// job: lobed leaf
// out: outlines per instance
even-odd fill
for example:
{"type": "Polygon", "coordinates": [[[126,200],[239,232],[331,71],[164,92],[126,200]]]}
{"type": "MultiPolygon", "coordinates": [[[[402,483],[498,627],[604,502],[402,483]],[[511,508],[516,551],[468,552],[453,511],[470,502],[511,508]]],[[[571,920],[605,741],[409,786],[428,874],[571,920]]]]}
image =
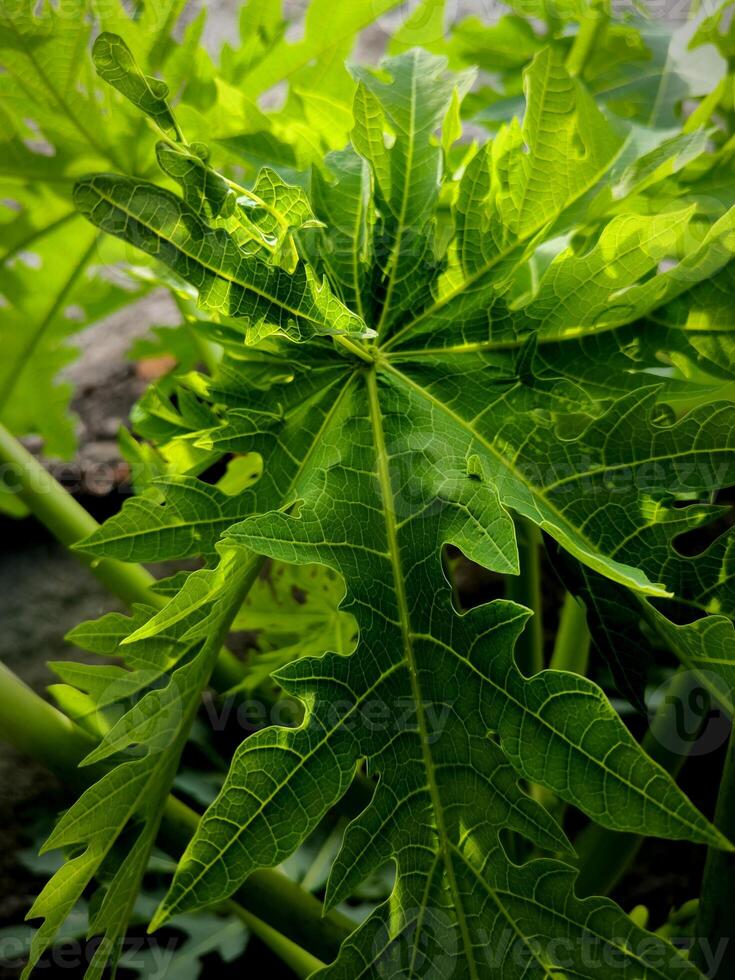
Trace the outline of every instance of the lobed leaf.
{"type": "MultiPolygon", "coordinates": [[[[274,679],[304,707],[300,726],[257,731],[238,748],[223,788],[202,820],[151,926],[180,912],[224,901],[255,869],[279,864],[295,851],[347,790],[363,763],[377,778],[371,800],[346,830],[326,888],[328,906],[347,899],[372,872],[393,861],[397,878],[390,898],[364,921],[321,977],[396,976],[428,968],[460,977],[603,976],[608,954],[630,979],[700,975],[663,940],[642,931],[607,899],[578,899],[565,831],[527,789],[540,784],[605,828],[733,848],[637,743],[599,687],[576,674],[547,670],[525,677],[513,654],[529,610],[498,599],[461,616],[454,607],[440,557],[447,544],[502,576],[519,572],[513,513],[536,523],[555,543],[603,643],[619,654],[618,677],[640,699],[626,650],[645,628],[657,632],[681,663],[714,675],[727,703],[732,691],[732,625],[719,614],[679,626],[661,600],[673,594],[700,614],[731,610],[731,536],[689,559],[676,549],[679,536],[722,515],[702,501],[735,481],[735,418],[729,394],[727,290],[735,237],[725,200],[703,207],[701,196],[726,159],[698,134],[621,127],[564,66],[564,24],[581,14],[575,3],[549,12],[549,47],[524,33],[533,61],[525,73],[526,112],[480,149],[457,144],[467,75],[449,75],[445,58],[413,50],[388,59],[378,71],[356,70],[352,147],[328,158],[306,192],[265,169],[249,190],[213,169],[201,145],[159,146],[159,164],[181,186],[184,199],[135,177],[91,176],[77,183],[77,204],[93,223],[163,261],[212,315],[196,328],[225,352],[210,378],[193,373],[147,394],[137,412],[137,426],[178,476],[131,503],[84,545],[98,553],[139,558],[220,553],[220,564],[163,584],[165,608],[85,628],[78,638],[100,651],[122,654],[130,671],[62,668],[83,706],[133,704],[107,727],[87,761],[99,763],[141,745],[148,753],[116,767],[97,785],[144,817],[126,872],[117,871],[95,923],[115,945],[121,910],[135,894],[155,819],[135,787],[167,786],[223,633],[258,612],[255,600],[240,606],[264,555],[344,582],[298,650],[275,634],[267,612],[259,621],[282,664],[274,679]],[[211,487],[194,477],[232,452],[263,463],[246,478],[211,487]],[[599,963],[582,960],[590,941],[602,951],[599,963]],[[521,840],[521,857],[509,850],[508,833],[521,840]],[[526,861],[532,847],[551,856],[526,861]]],[[[308,90],[306,52],[328,59],[342,47],[331,27],[320,44],[309,19],[303,43],[283,40],[277,11],[247,7],[242,23],[257,27],[245,61],[228,54],[231,78],[269,79],[276,71],[270,52],[281,51],[299,78],[287,100],[302,98],[312,120],[326,109],[342,132],[343,71],[336,66],[326,95],[308,90]]],[[[62,821],[51,843],[87,843],[82,874],[97,873],[121,827],[92,819],[94,789],[62,821]]],[[[127,64],[124,86],[154,114],[164,93],[127,64]]],[[[218,84],[220,114],[241,105],[237,91],[218,84]]],[[[48,891],[40,906],[48,916],[40,947],[59,923],[48,891]]],[[[58,879],[65,908],[74,897],[73,867],[58,879]]],[[[626,31],[603,44],[604,56],[617,59],[626,31]]],[[[337,27],[363,14],[357,6],[334,17],[337,27]]]]}
{"type": "Polygon", "coordinates": [[[333,295],[327,282],[319,282],[308,267],[300,266],[291,274],[245,253],[224,229],[208,227],[196,213],[172,193],[148,183],[111,175],[97,175],[77,181],[75,192],[76,207],[101,229],[125,239],[166,265],[197,288],[201,308],[246,321],[249,332],[255,338],[279,331],[291,334],[295,339],[326,334],[369,335],[368,327],[333,295]]]}

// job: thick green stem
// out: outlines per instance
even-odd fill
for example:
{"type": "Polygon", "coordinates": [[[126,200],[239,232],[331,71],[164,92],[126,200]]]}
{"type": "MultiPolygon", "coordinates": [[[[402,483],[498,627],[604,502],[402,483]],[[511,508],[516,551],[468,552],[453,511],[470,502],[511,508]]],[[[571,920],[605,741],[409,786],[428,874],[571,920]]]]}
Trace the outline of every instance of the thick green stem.
{"type": "Polygon", "coordinates": [[[581,19],[578,31],[566,61],[566,68],[570,75],[577,77],[581,75],[588,60],[600,38],[606,24],[606,16],[603,10],[599,8],[593,8],[581,19]]]}
{"type": "Polygon", "coordinates": [[[362,361],[369,365],[375,364],[376,354],[365,348],[361,342],[352,340],[348,337],[343,335],[335,335],[334,342],[341,346],[350,353],[356,356],[362,361]]]}
{"type": "Polygon", "coordinates": [[[94,741],[68,718],[41,698],[0,661],[0,740],[11,744],[24,754],[38,760],[65,780],[79,781],[77,764],[93,747],[94,741]]]}
{"type": "MultiPolygon", "coordinates": [[[[0,665],[0,739],[14,746],[57,774],[72,788],[80,788],[97,778],[104,769],[100,765],[77,769],[79,762],[95,743],[64,715],[32,691],[4,665],[0,665]]],[[[341,943],[354,928],[354,923],[334,911],[323,916],[320,902],[276,870],[262,869],[252,874],[232,898],[246,912],[256,917],[269,927],[321,960],[328,961],[334,958],[341,943]]],[[[180,857],[198,826],[199,815],[175,797],[168,795],[157,842],[172,857],[180,857]]]]}
{"type": "Polygon", "coordinates": [[[228,902],[225,908],[242,921],[254,935],[261,939],[299,978],[306,978],[325,966],[324,962],[318,959],[235,902],[228,902]]]}
{"type": "MultiPolygon", "coordinates": [[[[575,840],[580,871],[575,888],[580,896],[608,894],[623,877],[633,862],[645,838],[635,833],[621,833],[591,823],[575,840]]],[[[657,711],[642,742],[642,746],[648,755],[675,778],[686,760],[685,746],[692,746],[695,736],[683,744],[679,734],[679,723],[678,709],[681,703],[689,694],[690,679],[687,671],[680,670],[674,678],[665,701],[657,711]],[[677,746],[675,751],[669,746],[677,746]]]]}
{"type": "Polygon", "coordinates": [[[563,604],[553,652],[550,665],[552,669],[564,670],[583,675],[587,672],[591,639],[586,621],[586,609],[568,592],[563,604]]]}
{"type": "MultiPolygon", "coordinates": [[[[3,465],[3,485],[21,499],[41,523],[63,544],[68,547],[88,536],[98,528],[98,524],[22,445],[5,427],[0,424],[0,461],[3,465]]],[[[76,558],[92,570],[96,577],[115,595],[127,604],[138,602],[163,606],[164,600],[149,590],[155,579],[143,567],[112,560],[97,560],[87,555],[74,552],[76,558]]]]}
{"type": "MultiPolygon", "coordinates": [[[[724,946],[724,951],[715,973],[708,975],[714,980],[722,980],[735,976],[735,945],[733,933],[735,929],[735,853],[708,848],[707,856],[696,924],[694,934],[698,940],[692,954],[693,959],[703,972],[711,967],[706,961],[703,940],[709,940],[710,952],[724,946]]],[[[719,792],[714,824],[731,840],[735,840],[735,726],[731,731],[719,792]]]]}
{"type": "MultiPolygon", "coordinates": [[[[100,526],[94,519],[11,434],[5,427],[0,424],[0,485],[19,497],[34,515],[62,544],[69,547],[93,533],[100,526]]],[[[81,552],[73,551],[73,555],[93,573],[111,593],[128,605],[138,602],[161,608],[168,600],[150,590],[156,579],[142,566],[109,559],[98,560],[81,552]]],[[[242,666],[234,655],[224,648],[220,653],[212,678],[215,687],[224,691],[242,681],[242,666]]]]}
{"type": "Polygon", "coordinates": [[[543,630],[540,563],[541,536],[537,527],[523,518],[517,517],[515,521],[520,563],[520,575],[506,577],[506,597],[532,610],[534,615],[527,624],[516,645],[516,657],[519,669],[528,676],[535,674],[543,668],[543,630]]]}

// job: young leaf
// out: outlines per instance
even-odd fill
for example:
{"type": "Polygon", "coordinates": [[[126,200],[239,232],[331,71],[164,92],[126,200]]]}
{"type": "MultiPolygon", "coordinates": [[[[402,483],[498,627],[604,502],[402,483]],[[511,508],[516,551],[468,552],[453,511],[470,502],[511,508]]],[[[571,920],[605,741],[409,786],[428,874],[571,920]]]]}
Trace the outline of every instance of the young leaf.
{"type": "Polygon", "coordinates": [[[280,330],[298,339],[321,334],[346,334],[360,337],[370,335],[362,320],[346,308],[332,293],[328,284],[318,282],[310,269],[300,266],[291,274],[245,253],[224,229],[210,227],[189,207],[172,193],[148,183],[127,178],[101,174],[79,180],[75,187],[76,207],[100,228],[129,241],[148,254],[157,258],[197,288],[201,308],[243,321],[254,339],[280,330]]]}
{"type": "Polygon", "coordinates": [[[320,217],[325,227],[313,238],[314,246],[309,253],[311,260],[326,272],[345,303],[365,318],[374,300],[369,294],[367,278],[370,265],[371,234],[374,217],[371,195],[370,172],[366,161],[351,149],[330,154],[325,161],[325,173],[314,167],[311,191],[316,214],[320,217]]]}
{"type": "Polygon", "coordinates": [[[418,305],[405,304],[400,329],[394,332],[393,342],[435,329],[450,334],[449,325],[470,321],[489,327],[488,307],[492,306],[504,262],[593,187],[611,165],[622,143],[578,82],[569,77],[559,59],[548,49],[535,58],[524,76],[527,104],[522,127],[516,119],[505,127],[472,159],[461,182],[455,211],[457,223],[456,265],[434,283],[432,293],[418,305]]]}
{"type": "Polygon", "coordinates": [[[106,32],[99,35],[94,42],[92,54],[96,69],[101,78],[115,88],[137,107],[152,119],[158,128],[173,140],[180,140],[180,134],[174,117],[168,104],[168,87],[161,81],[149,76],[144,76],[138,67],[127,45],[118,35],[106,32]]]}
{"type": "Polygon", "coordinates": [[[388,330],[395,315],[394,308],[404,309],[410,306],[427,286],[435,269],[432,242],[442,154],[434,135],[444,118],[452,96],[455,81],[445,74],[446,62],[418,49],[383,62],[382,72],[386,79],[363,69],[353,69],[359,84],[355,105],[356,126],[352,136],[355,149],[372,166],[375,177],[376,207],[381,219],[375,237],[377,262],[382,274],[378,285],[381,307],[377,328],[379,334],[388,330]],[[386,130],[393,136],[392,145],[386,146],[386,130]]]}

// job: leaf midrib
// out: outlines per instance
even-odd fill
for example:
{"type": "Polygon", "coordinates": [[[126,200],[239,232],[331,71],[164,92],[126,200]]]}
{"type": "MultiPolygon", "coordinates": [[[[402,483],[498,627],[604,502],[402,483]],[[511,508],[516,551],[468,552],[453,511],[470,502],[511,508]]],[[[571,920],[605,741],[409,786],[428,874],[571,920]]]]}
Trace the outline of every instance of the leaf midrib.
{"type": "MultiPolygon", "coordinates": [[[[376,454],[378,477],[384,513],[389,552],[393,573],[405,659],[414,702],[428,788],[437,825],[438,850],[436,859],[441,859],[454,900],[453,905],[458,920],[472,980],[479,980],[472,944],[454,871],[451,852],[461,854],[449,839],[444,820],[444,810],[434,768],[427,723],[423,708],[424,704],[413,646],[413,640],[420,638],[436,642],[435,638],[416,633],[412,630],[398,535],[394,498],[388,464],[388,458],[383,429],[376,374],[374,370],[367,374],[368,393],[376,454]]],[[[528,948],[528,937],[518,930],[517,924],[493,890],[493,897],[499,910],[518,937],[528,948]]],[[[545,978],[550,976],[532,948],[535,959],[545,971],[545,978]]],[[[449,651],[456,656],[456,650],[449,651]]],[[[467,863],[462,855],[462,862],[467,863]]]]}
{"type": "Polygon", "coordinates": [[[353,280],[353,285],[358,315],[365,321],[365,314],[362,293],[362,285],[361,281],[359,248],[363,247],[363,237],[362,233],[363,223],[366,219],[368,204],[366,195],[364,191],[365,172],[368,167],[364,160],[361,163],[361,187],[360,202],[356,212],[353,234],[353,241],[351,259],[351,265],[353,280]]]}
{"type": "Polygon", "coordinates": [[[411,76],[411,88],[409,118],[408,139],[406,158],[405,176],[403,187],[402,199],[396,231],[396,239],[392,251],[387,272],[388,278],[388,284],[384,303],[376,329],[378,338],[386,322],[396,282],[396,274],[402,250],[403,239],[412,175],[416,135],[415,131],[417,68],[417,55],[415,51],[413,57],[414,64],[411,76]]]}
{"type": "MultiPolygon", "coordinates": [[[[532,144],[525,132],[524,137],[529,142],[529,153],[526,159],[528,169],[524,176],[524,180],[520,202],[516,207],[517,215],[516,219],[518,228],[522,227],[529,192],[533,174],[538,172],[536,165],[537,155],[536,150],[537,144],[535,140],[532,144]]],[[[547,48],[546,59],[546,69],[542,85],[543,91],[538,110],[538,118],[542,119],[545,115],[546,103],[553,60],[547,48]]],[[[538,57],[544,57],[543,53],[538,57]]],[[[543,134],[539,133],[539,137],[543,134]]]]}
{"type": "Polygon", "coordinates": [[[437,839],[449,886],[454,899],[453,903],[461,933],[471,980],[480,980],[475,961],[472,944],[448,846],[448,836],[445,824],[443,806],[436,779],[416,660],[413,648],[409,609],[396,522],[395,503],[391,481],[378,392],[376,370],[367,372],[367,385],[379,485],[383,506],[390,564],[392,568],[404,656],[416,713],[418,732],[430,796],[437,826],[437,839]]]}

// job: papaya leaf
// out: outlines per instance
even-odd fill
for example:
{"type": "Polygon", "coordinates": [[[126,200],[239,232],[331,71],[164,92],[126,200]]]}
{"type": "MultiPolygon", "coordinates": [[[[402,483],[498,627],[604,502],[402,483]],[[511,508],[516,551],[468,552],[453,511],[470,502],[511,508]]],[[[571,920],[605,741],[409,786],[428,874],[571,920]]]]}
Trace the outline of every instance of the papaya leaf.
{"type": "MultiPolygon", "coordinates": [[[[125,861],[112,868],[112,873],[90,915],[89,932],[101,938],[85,976],[102,977],[108,965],[114,970],[122,949],[122,942],[151,852],[163,810],[193,718],[223,640],[259,565],[254,556],[244,561],[230,551],[215,569],[194,573],[185,584],[206,597],[197,605],[190,604],[185,591],[169,600],[179,616],[172,616],[187,642],[182,652],[179,635],[172,640],[158,633],[155,648],[142,651],[133,644],[132,671],[56,666],[61,676],[89,695],[89,703],[100,713],[114,705],[122,707],[103,732],[102,739],[81,764],[90,765],[122,754],[122,759],[92,784],[60,819],[43,849],[76,847],[78,855],[62,865],[32,905],[28,918],[44,918],[34,937],[23,977],[29,976],[44,951],[52,944],[57,932],[90,883],[112,859],[120,835],[129,834],[125,861]],[[186,616],[189,611],[197,621],[204,611],[211,632],[204,636],[186,616]],[[143,746],[143,755],[134,750],[143,746]]],[[[102,628],[110,643],[110,634],[121,625],[108,619],[102,628]]],[[[130,633],[121,641],[128,645],[136,633],[130,633]]],[[[100,644],[101,631],[97,629],[94,644],[100,644]]]]}
{"type": "MultiPolygon", "coordinates": [[[[193,372],[147,393],[137,411],[136,425],[180,475],[156,482],[81,546],[88,552],[133,560],[219,554],[218,564],[164,584],[165,606],[124,625],[112,618],[77,634],[93,647],[127,656],[132,675],[61,670],[82,696],[111,708],[133,695],[133,706],[109,724],[87,761],[101,764],[138,745],[148,753],[111,769],[61,821],[52,844],[87,843],[38,903],[47,920],[36,943],[41,950],[121,832],[90,815],[98,794],[148,793],[142,807],[157,805],[149,778],[167,792],[197,699],[227,629],[257,618],[255,569],[267,558],[335,578],[330,612],[355,617],[350,635],[325,640],[324,613],[314,634],[298,632],[303,650],[271,644],[285,656],[273,679],[304,706],[299,727],[262,729],[239,745],[222,789],[205,814],[150,925],[155,929],[174,915],[223,902],[252,872],[287,860],[348,790],[363,764],[374,779],[369,800],[347,828],[329,877],[325,904],[333,907],[389,862],[397,872],[391,896],[358,927],[319,976],[342,980],[417,972],[422,961],[456,977],[603,976],[608,954],[630,980],[701,975],[662,938],[646,933],[608,899],[577,897],[566,831],[527,787],[544,787],[603,827],[732,850],[733,846],[644,751],[596,683],[563,670],[523,674],[513,652],[530,610],[502,599],[459,614],[441,563],[446,545],[501,576],[519,573],[514,516],[541,527],[598,596],[645,619],[684,664],[717,665],[716,675],[731,694],[733,653],[726,631],[731,539],[719,538],[703,556],[684,557],[676,539],[722,514],[703,501],[735,482],[735,409],[726,398],[724,358],[694,345],[698,310],[716,306],[735,251],[734,213],[687,196],[675,159],[709,152],[701,140],[674,142],[650,158],[665,139],[631,140],[600,109],[554,43],[537,51],[524,76],[525,112],[451,168],[468,77],[449,73],[446,58],[415,50],[385,60],[377,71],[355,68],[352,146],[330,158],[305,191],[266,170],[249,190],[224,177],[195,143],[159,148],[159,160],[184,197],[134,176],[92,175],[77,182],[75,201],[92,223],[164,262],[209,314],[197,327],[223,351],[210,377],[193,372]],[[233,454],[263,463],[250,480],[212,487],[198,475],[233,454]],[[690,602],[703,617],[682,627],[666,614],[668,598],[690,602]],[[514,861],[506,844],[509,832],[546,856],[514,861]],[[687,369],[699,356],[713,365],[705,385],[687,369]],[[603,950],[598,963],[585,959],[589,941],[603,950]],[[669,179],[675,201],[660,196],[669,179]],[[608,178],[619,196],[599,190],[608,178]]],[[[135,893],[155,817],[143,809],[143,829],[92,925],[114,946],[135,893]]],[[[277,16],[251,9],[267,38],[278,36],[277,16]]],[[[138,102],[164,92],[139,88],[138,102]]]]}
{"type": "Polygon", "coordinates": [[[245,320],[250,337],[259,337],[280,330],[299,338],[316,334],[341,333],[366,336],[368,331],[361,319],[346,308],[332,293],[328,284],[319,282],[309,268],[299,267],[291,275],[244,253],[231,235],[222,229],[209,227],[185,203],[170,192],[151,184],[122,177],[101,174],[78,181],[75,188],[76,207],[100,228],[127,240],[149,255],[157,258],[195,286],[202,308],[235,319],[245,320]]]}
{"type": "Polygon", "coordinates": [[[57,380],[59,373],[76,355],[68,341],[74,333],[134,300],[146,291],[142,283],[124,288],[105,274],[105,267],[125,263],[125,249],[91,236],[76,216],[71,194],[74,179],[89,170],[108,168],[127,169],[135,157],[142,161],[146,153],[134,118],[124,112],[110,113],[109,88],[96,82],[89,50],[91,9],[122,27],[146,67],[163,64],[178,46],[170,35],[182,9],[179,0],[146,5],[134,20],[118,4],[92,5],[83,0],[36,4],[0,2],[0,57],[4,71],[0,80],[2,127],[0,151],[0,180],[3,186],[2,241],[0,248],[0,339],[4,351],[0,377],[0,417],[15,435],[41,434],[47,455],[69,458],[75,449],[74,423],[69,411],[71,384],[57,380]],[[41,277],[45,288],[36,288],[41,277]]]}
{"type": "Polygon", "coordinates": [[[94,42],[92,55],[97,72],[103,80],[118,90],[130,101],[153,120],[156,125],[167,135],[177,141],[180,137],[176,122],[167,101],[169,93],[167,85],[159,80],[143,74],[138,67],[129,48],[120,36],[106,32],[99,35],[94,42]]]}

